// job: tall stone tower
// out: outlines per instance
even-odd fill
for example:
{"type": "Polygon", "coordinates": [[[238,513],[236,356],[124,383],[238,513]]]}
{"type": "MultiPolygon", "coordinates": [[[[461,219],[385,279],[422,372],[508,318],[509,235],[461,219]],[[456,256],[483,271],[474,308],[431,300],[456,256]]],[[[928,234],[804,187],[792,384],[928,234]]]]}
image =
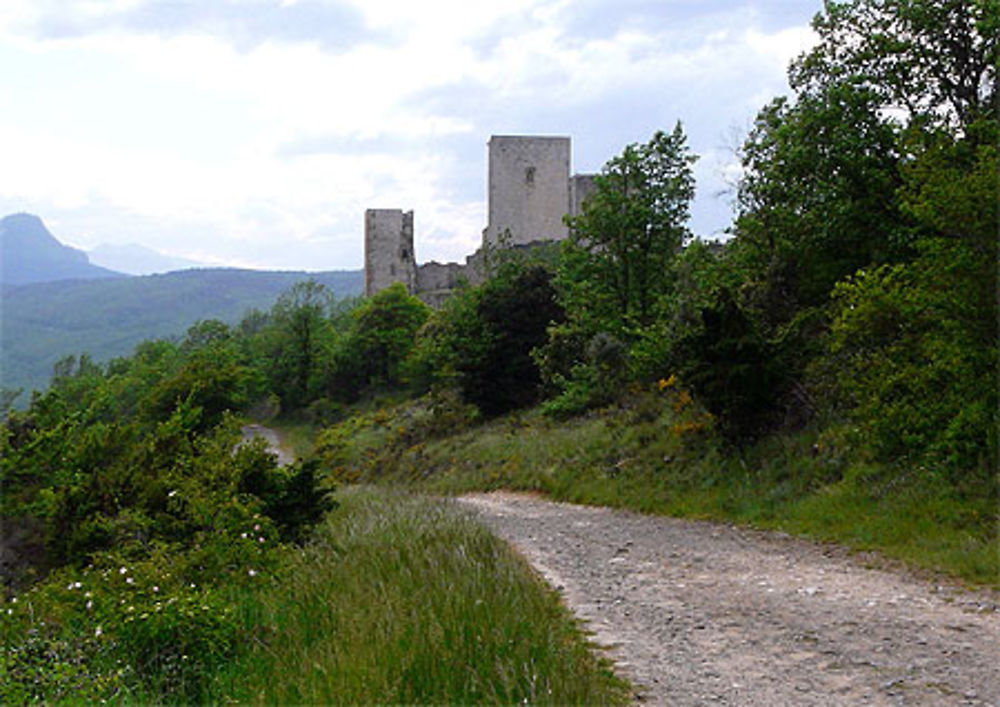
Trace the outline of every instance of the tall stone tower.
{"type": "Polygon", "coordinates": [[[416,263],[414,249],[413,211],[404,212],[398,209],[368,209],[365,213],[365,295],[369,297],[396,282],[402,282],[410,294],[416,291],[416,263]]]}
{"type": "Polygon", "coordinates": [[[571,210],[570,183],[570,137],[492,136],[488,145],[489,162],[488,173],[488,224],[484,232],[484,245],[497,246],[503,233],[510,232],[510,245],[520,245],[538,241],[564,239],[568,233],[562,218],[571,210]]]}

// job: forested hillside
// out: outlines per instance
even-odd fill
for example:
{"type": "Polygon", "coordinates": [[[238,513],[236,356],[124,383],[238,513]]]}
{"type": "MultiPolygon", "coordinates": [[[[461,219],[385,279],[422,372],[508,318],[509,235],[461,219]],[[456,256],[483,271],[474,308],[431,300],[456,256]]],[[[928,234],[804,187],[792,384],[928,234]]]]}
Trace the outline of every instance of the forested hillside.
{"type": "MultiPolygon", "coordinates": [[[[687,230],[695,158],[678,123],[609,159],[567,240],[552,251],[498,253],[491,280],[459,292],[434,312],[397,284],[365,300],[344,302],[319,283],[295,284],[270,307],[234,322],[201,321],[176,341],[146,341],[131,355],[100,364],[85,358],[63,361],[49,391],[6,417],[0,437],[3,529],[22,538],[4,562],[9,598],[4,607],[4,700],[135,697],[141,701],[224,701],[234,697],[232,666],[273,665],[274,646],[313,645],[315,622],[282,614],[279,597],[318,599],[332,582],[297,585],[304,556],[341,568],[365,532],[321,533],[307,556],[292,550],[330,506],[327,490],[359,481],[441,492],[500,487],[537,490],[561,498],[774,527],[885,553],[917,566],[988,584],[997,582],[998,230],[1000,8],[996,0],[856,0],[827,3],[813,22],[820,42],[789,67],[793,95],[763,105],[741,149],[742,173],[730,239],[721,244],[699,242],[687,230]],[[238,447],[238,416],[298,421],[319,432],[306,461],[281,470],[260,445],[238,447]],[[244,602],[264,576],[271,583],[267,609],[244,602]]],[[[416,657],[406,663],[403,700],[436,702],[434,662],[416,657]]],[[[306,655],[323,690],[365,681],[319,649],[306,655]]],[[[489,694],[535,701],[534,681],[515,676],[516,689],[454,697],[465,702],[489,694]]],[[[355,566],[359,572],[388,556],[392,567],[411,567],[382,545],[355,566]]],[[[270,689],[292,671],[276,668],[253,683],[270,689]]],[[[377,613],[358,612],[371,621],[358,635],[383,637],[377,613]]],[[[491,644],[499,657],[521,642],[516,635],[491,644]]],[[[353,701],[359,694],[324,691],[325,701],[353,701]]],[[[459,611],[471,623],[480,609],[468,602],[459,611]]]]}
{"type": "Polygon", "coordinates": [[[96,362],[131,353],[136,344],[148,339],[181,335],[190,326],[201,319],[218,319],[232,324],[252,309],[268,309],[282,292],[298,282],[311,279],[329,288],[339,299],[361,294],[361,271],[344,271],[321,273],[255,271],[234,269],[206,269],[110,280],[72,280],[3,288],[0,334],[0,364],[4,389],[44,389],[57,361],[66,356],[85,353],[96,362]]]}

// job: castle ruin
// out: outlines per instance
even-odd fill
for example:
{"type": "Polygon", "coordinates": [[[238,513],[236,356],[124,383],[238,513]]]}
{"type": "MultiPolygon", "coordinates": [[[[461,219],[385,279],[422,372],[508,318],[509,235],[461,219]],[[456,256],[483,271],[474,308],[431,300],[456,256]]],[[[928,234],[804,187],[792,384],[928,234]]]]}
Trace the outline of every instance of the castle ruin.
{"type": "MultiPolygon", "coordinates": [[[[571,142],[569,137],[533,136],[492,136],[488,144],[488,223],[483,232],[483,247],[516,247],[565,239],[569,235],[564,216],[580,214],[583,202],[594,189],[593,175],[571,175],[571,142]]],[[[465,264],[432,262],[416,265],[413,232],[413,212],[396,209],[368,209],[365,214],[365,295],[370,296],[396,282],[404,283],[408,291],[432,305],[438,305],[462,280],[475,284],[482,281],[482,249],[467,258],[465,264]]]]}

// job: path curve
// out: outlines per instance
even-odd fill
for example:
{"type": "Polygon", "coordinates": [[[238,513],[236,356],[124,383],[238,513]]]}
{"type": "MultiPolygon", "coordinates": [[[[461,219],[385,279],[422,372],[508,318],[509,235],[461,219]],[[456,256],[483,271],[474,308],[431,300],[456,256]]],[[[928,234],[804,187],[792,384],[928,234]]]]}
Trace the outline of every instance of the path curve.
{"type": "Polygon", "coordinates": [[[1000,705],[1000,595],[989,591],[971,592],[909,576],[905,572],[865,567],[863,557],[852,556],[840,549],[770,533],[705,522],[682,520],[552,502],[532,496],[502,492],[462,496],[458,501],[525,556],[540,573],[562,593],[569,607],[588,624],[598,643],[612,647],[611,656],[640,692],[636,698],[656,705],[1000,705]]]}
{"type": "Polygon", "coordinates": [[[249,441],[258,437],[264,439],[270,452],[276,456],[279,466],[287,466],[295,461],[294,455],[284,446],[280,436],[276,430],[259,424],[254,423],[245,425],[241,428],[242,436],[245,441],[249,441]]]}

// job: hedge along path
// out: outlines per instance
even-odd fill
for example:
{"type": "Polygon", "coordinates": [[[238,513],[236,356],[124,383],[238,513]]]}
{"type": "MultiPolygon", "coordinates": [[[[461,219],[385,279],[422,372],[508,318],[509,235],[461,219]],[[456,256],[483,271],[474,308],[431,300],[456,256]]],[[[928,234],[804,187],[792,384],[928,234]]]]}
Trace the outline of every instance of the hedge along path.
{"type": "Polygon", "coordinates": [[[637,698],[653,704],[808,705],[855,704],[892,705],[999,705],[1000,697],[1000,593],[984,590],[974,592],[913,576],[903,570],[865,567],[863,556],[783,535],[722,525],[551,502],[532,496],[498,492],[463,496],[458,501],[525,556],[540,573],[561,592],[570,608],[587,623],[597,642],[608,646],[621,674],[637,686],[637,698]]]}

